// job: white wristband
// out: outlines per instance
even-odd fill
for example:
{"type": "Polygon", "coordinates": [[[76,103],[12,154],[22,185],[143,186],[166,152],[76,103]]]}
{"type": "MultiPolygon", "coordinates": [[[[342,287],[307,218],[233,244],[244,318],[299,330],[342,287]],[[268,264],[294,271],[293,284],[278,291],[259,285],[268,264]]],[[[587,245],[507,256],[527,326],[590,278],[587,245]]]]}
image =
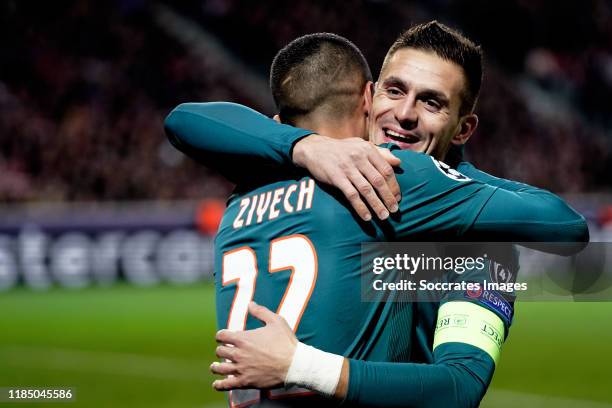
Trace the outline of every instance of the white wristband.
{"type": "Polygon", "coordinates": [[[285,385],[290,387],[294,385],[312,390],[329,397],[333,396],[336,390],[341,374],[344,357],[330,353],[325,352],[299,342],[298,343],[293,358],[285,379],[285,385]]]}

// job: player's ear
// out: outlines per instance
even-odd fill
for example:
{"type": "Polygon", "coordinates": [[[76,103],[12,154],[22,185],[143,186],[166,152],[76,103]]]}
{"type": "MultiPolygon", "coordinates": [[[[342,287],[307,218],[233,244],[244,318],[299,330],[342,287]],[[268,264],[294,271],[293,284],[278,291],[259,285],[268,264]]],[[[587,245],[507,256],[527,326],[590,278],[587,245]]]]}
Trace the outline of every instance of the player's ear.
{"type": "Polygon", "coordinates": [[[463,116],[460,120],[458,133],[452,138],[451,143],[458,145],[462,145],[466,143],[475,131],[478,125],[478,118],[476,114],[470,112],[470,114],[463,116]]]}
{"type": "Polygon", "coordinates": [[[275,114],[273,117],[273,120],[280,124],[281,122],[281,120],[279,114],[275,114]]]}
{"type": "Polygon", "coordinates": [[[367,117],[368,116],[369,116],[371,109],[372,105],[373,91],[373,84],[371,81],[367,81],[364,87],[363,92],[363,103],[362,103],[364,111],[367,117]]]}

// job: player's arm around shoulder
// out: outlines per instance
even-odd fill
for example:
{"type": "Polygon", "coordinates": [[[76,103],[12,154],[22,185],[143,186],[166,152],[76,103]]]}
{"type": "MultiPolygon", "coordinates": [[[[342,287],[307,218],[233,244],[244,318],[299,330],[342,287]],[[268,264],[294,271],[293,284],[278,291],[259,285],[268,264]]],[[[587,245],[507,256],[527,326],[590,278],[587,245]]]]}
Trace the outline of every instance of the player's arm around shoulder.
{"type": "MultiPolygon", "coordinates": [[[[413,160],[407,160],[403,157],[411,152],[401,152],[397,155],[406,163],[414,162],[413,167],[407,176],[398,176],[399,187],[410,197],[424,203],[434,204],[436,213],[445,214],[437,219],[445,222],[427,226],[437,230],[444,228],[458,230],[460,235],[469,240],[479,241],[537,242],[578,243],[578,245],[549,246],[543,250],[558,253],[574,253],[582,249],[589,239],[588,227],[585,219],[558,196],[545,190],[531,187],[505,189],[503,185],[493,185],[473,179],[443,163],[430,157],[427,164],[427,158],[413,154],[413,160]]],[[[414,213],[414,207],[400,208],[400,213],[409,210],[414,213]]]]}
{"type": "MultiPolygon", "coordinates": [[[[523,183],[493,176],[476,168],[471,163],[461,162],[457,168],[462,173],[469,177],[499,189],[483,213],[480,222],[490,218],[488,225],[498,222],[524,222],[536,226],[541,225],[541,232],[538,236],[540,241],[546,241],[568,243],[565,245],[537,245],[535,249],[567,255],[580,251],[589,242],[589,234],[588,225],[585,218],[560,197],[549,191],[523,183]],[[577,243],[571,246],[569,243],[577,243]],[[507,216],[507,220],[502,219],[507,216]]],[[[481,226],[477,225],[477,229],[481,226]]]]}
{"type": "Polygon", "coordinates": [[[540,243],[560,243],[556,245],[544,246],[540,250],[566,255],[578,252],[584,248],[589,241],[589,229],[585,218],[571,207],[560,197],[548,191],[533,187],[529,189],[513,191],[498,188],[483,207],[474,223],[472,230],[474,240],[479,240],[482,235],[489,234],[495,230],[502,230],[506,233],[506,241],[540,243]]]}
{"type": "Polygon", "coordinates": [[[275,171],[279,166],[294,165],[307,169],[317,180],[340,189],[360,217],[367,222],[373,218],[370,209],[383,220],[391,213],[397,211],[397,204],[401,197],[392,167],[399,164],[399,160],[385,149],[380,150],[370,143],[358,138],[340,139],[315,134],[312,130],[301,129],[277,122],[245,106],[226,102],[185,103],[178,106],[167,116],[164,125],[169,140],[177,149],[227,176],[231,174],[232,181],[239,183],[250,180],[252,172],[265,172],[267,168],[275,171]],[[264,166],[250,166],[250,172],[238,172],[234,169],[244,167],[245,159],[264,166]]]}
{"type": "Polygon", "coordinates": [[[230,156],[258,158],[271,164],[283,165],[291,162],[290,153],[294,142],[313,132],[280,124],[254,110],[242,105],[226,102],[207,102],[205,103],[183,103],[174,108],[165,119],[164,126],[169,139],[176,147],[189,155],[193,151],[205,153],[222,153],[230,156]]]}

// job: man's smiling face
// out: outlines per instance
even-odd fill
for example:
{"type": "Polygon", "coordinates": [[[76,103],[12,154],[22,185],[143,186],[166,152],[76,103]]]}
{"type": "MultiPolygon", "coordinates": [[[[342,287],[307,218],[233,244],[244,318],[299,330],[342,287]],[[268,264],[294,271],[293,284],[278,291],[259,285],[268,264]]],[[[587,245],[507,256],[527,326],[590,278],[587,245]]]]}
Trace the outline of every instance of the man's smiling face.
{"type": "Polygon", "coordinates": [[[452,138],[460,132],[461,125],[460,121],[461,93],[465,84],[463,69],[459,65],[441,58],[436,53],[410,48],[403,48],[398,50],[387,60],[375,89],[369,127],[370,140],[377,144],[389,142],[394,142],[402,148],[430,154],[439,159],[443,159],[447,152],[452,138]]]}

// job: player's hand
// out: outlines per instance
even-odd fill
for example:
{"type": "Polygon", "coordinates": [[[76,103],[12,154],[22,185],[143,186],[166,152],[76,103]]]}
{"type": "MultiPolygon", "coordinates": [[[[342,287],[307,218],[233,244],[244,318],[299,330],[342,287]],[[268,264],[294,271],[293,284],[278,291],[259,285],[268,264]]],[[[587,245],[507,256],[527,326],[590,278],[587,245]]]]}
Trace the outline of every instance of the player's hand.
{"type": "Polygon", "coordinates": [[[213,373],[225,376],[224,378],[213,382],[213,387],[218,391],[248,388],[270,388],[283,386],[298,342],[293,332],[284,319],[263,306],[251,302],[248,309],[250,314],[265,323],[264,327],[257,329],[245,331],[237,331],[221,330],[217,332],[216,339],[220,344],[216,350],[216,355],[221,358],[224,362],[215,362],[209,367],[213,373]]]}
{"type": "Polygon", "coordinates": [[[314,134],[301,139],[294,147],[293,154],[293,160],[296,165],[307,169],[317,180],[334,186],[340,189],[362,219],[366,221],[371,220],[372,216],[370,211],[364,200],[380,219],[386,219],[391,213],[398,211],[398,203],[401,198],[401,193],[392,166],[400,165],[400,160],[387,149],[377,147],[373,144],[358,138],[336,139],[320,135],[314,134]]]}

